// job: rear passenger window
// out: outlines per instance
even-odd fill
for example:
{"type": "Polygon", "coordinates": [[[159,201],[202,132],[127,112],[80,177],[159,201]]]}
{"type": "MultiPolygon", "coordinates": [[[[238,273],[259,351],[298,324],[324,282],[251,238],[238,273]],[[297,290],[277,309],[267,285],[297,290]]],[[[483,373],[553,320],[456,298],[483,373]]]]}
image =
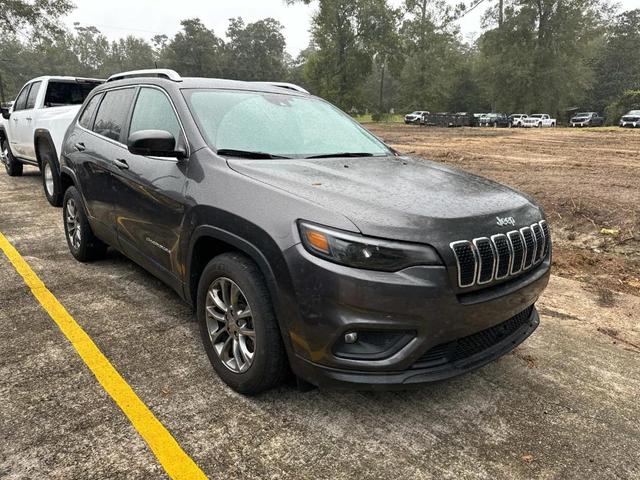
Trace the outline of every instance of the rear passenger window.
{"type": "Polygon", "coordinates": [[[131,122],[130,135],[138,131],[145,130],[161,130],[170,132],[178,142],[181,130],[173,108],[168,98],[162,91],[152,88],[141,88],[140,92],[137,99],[131,122]]]}
{"type": "Polygon", "coordinates": [[[26,109],[31,109],[35,108],[37,95],[38,95],[42,83],[43,82],[40,81],[32,83],[32,85],[30,91],[27,98],[26,109]]]}
{"type": "Polygon", "coordinates": [[[106,92],[104,96],[97,113],[94,124],[93,131],[101,135],[114,140],[120,141],[122,130],[126,120],[133,97],[134,91],[133,87],[106,92]]]}
{"type": "Polygon", "coordinates": [[[102,95],[98,94],[91,98],[85,108],[80,117],[79,122],[81,126],[90,130],[93,127],[92,122],[93,116],[100,102],[102,95]]]}

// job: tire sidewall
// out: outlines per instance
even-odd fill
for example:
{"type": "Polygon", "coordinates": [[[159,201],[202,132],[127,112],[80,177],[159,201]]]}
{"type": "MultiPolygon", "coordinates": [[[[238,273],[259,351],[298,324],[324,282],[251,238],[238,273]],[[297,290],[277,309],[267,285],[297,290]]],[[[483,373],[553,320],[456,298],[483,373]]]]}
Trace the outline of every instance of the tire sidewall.
{"type": "Polygon", "coordinates": [[[82,198],[78,190],[74,187],[69,187],[66,191],[64,196],[62,212],[65,236],[69,250],[76,260],[83,262],[91,261],[99,255],[98,251],[104,251],[104,247],[101,243],[99,246],[94,244],[102,242],[97,242],[93,235],[90,225],[88,221],[82,198]],[[67,207],[69,199],[75,200],[76,208],[79,213],[79,227],[81,231],[81,236],[80,247],[76,250],[71,243],[68,234],[68,228],[66,219],[67,211],[67,207]]]}
{"type": "Polygon", "coordinates": [[[57,163],[49,150],[42,153],[42,170],[41,168],[42,183],[45,196],[50,204],[53,206],[58,207],[62,205],[63,196],[61,192],[60,177],[57,163]],[[53,184],[53,193],[50,195],[46,188],[45,165],[48,165],[51,172],[53,184]]]}
{"type": "Polygon", "coordinates": [[[5,138],[2,142],[2,146],[6,145],[7,149],[7,156],[5,166],[6,173],[10,176],[18,176],[22,175],[23,165],[16,160],[12,153],[9,140],[5,135],[5,138]]]}
{"type": "Polygon", "coordinates": [[[224,254],[211,260],[202,273],[198,286],[197,309],[197,315],[204,347],[207,354],[216,372],[221,379],[235,390],[241,393],[251,394],[257,393],[264,388],[258,387],[269,374],[269,342],[274,341],[268,330],[269,322],[275,322],[275,317],[270,301],[265,301],[264,282],[262,278],[257,277],[256,270],[247,269],[243,255],[235,254],[224,254]],[[221,277],[225,277],[236,283],[242,291],[253,312],[253,325],[256,336],[256,342],[253,363],[245,373],[235,373],[228,369],[220,359],[215,351],[209,336],[205,312],[207,292],[214,281],[221,277]]]}

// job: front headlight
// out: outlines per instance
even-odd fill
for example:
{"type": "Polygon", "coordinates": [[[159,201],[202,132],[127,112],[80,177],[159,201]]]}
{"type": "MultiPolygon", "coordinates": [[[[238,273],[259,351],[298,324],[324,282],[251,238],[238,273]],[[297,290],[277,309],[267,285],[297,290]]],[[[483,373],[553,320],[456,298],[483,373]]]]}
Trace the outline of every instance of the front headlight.
{"type": "Polygon", "coordinates": [[[437,252],[430,246],[383,240],[344,232],[302,221],[298,221],[298,225],[303,245],[309,253],[335,263],[355,268],[391,272],[398,271],[411,266],[422,265],[443,265],[437,252]]]}

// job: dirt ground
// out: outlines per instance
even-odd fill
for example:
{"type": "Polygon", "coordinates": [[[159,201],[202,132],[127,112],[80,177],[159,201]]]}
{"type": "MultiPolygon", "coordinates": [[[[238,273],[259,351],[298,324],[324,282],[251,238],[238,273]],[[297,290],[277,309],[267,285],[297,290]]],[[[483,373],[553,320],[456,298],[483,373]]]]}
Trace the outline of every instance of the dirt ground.
{"type": "Polygon", "coordinates": [[[367,128],[402,152],[441,162],[497,180],[531,195],[543,205],[551,224],[555,250],[555,273],[566,278],[578,279],[597,291],[604,303],[609,302],[612,290],[640,295],[640,131],[615,128],[573,129],[490,129],[468,128],[450,129],[428,128],[398,124],[366,124],[367,128]]]}
{"type": "MultiPolygon", "coordinates": [[[[24,178],[11,178],[0,172],[0,230],[183,448],[210,478],[244,479],[640,479],[640,297],[608,288],[606,296],[581,280],[591,275],[577,265],[575,279],[566,268],[558,268],[538,305],[542,322],[537,331],[510,354],[468,375],[404,392],[357,393],[314,389],[301,393],[290,385],[251,399],[231,392],[214,374],[204,353],[193,312],[168,288],[114,250],[103,261],[80,265],[69,254],[63,231],[61,210],[50,207],[42,194],[41,178],[35,169],[27,169],[24,178]]],[[[54,323],[36,301],[9,261],[0,253],[0,479],[147,479],[166,478],[158,462],[124,415],[105,392],[54,323]]],[[[420,154],[463,166],[525,189],[541,199],[552,216],[559,260],[584,251],[585,258],[625,258],[614,249],[630,249],[638,240],[621,242],[635,227],[614,211],[616,222],[607,225],[624,229],[617,240],[606,239],[600,255],[578,239],[598,238],[597,228],[562,204],[571,198],[598,224],[603,218],[593,214],[609,195],[631,212],[634,197],[638,203],[638,136],[623,132],[615,149],[635,151],[625,174],[622,159],[609,161],[617,165],[615,175],[604,174],[605,167],[592,167],[592,161],[573,159],[565,178],[555,179],[551,171],[563,171],[563,165],[537,138],[561,141],[570,149],[567,136],[575,135],[590,142],[596,132],[427,131],[402,127],[375,128],[404,151],[420,149],[420,154]],[[602,186],[601,197],[581,198],[579,182],[602,186]],[[606,184],[633,185],[636,187],[615,187],[626,195],[607,193],[606,184]],[[575,223],[575,240],[561,230],[575,223]]]]}

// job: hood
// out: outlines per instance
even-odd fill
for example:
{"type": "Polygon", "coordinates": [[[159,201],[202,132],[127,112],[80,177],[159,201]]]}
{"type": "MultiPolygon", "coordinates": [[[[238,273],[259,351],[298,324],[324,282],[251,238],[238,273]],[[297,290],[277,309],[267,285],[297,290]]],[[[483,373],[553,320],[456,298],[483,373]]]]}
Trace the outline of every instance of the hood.
{"type": "Polygon", "coordinates": [[[248,160],[234,159],[228,160],[229,166],[237,172],[315,203],[345,216],[364,234],[378,237],[425,243],[448,245],[452,241],[505,232],[514,229],[512,222],[503,223],[499,219],[514,217],[517,228],[541,220],[541,210],[522,194],[492,181],[433,162],[405,157],[365,157],[361,158],[335,159],[248,160]]]}

